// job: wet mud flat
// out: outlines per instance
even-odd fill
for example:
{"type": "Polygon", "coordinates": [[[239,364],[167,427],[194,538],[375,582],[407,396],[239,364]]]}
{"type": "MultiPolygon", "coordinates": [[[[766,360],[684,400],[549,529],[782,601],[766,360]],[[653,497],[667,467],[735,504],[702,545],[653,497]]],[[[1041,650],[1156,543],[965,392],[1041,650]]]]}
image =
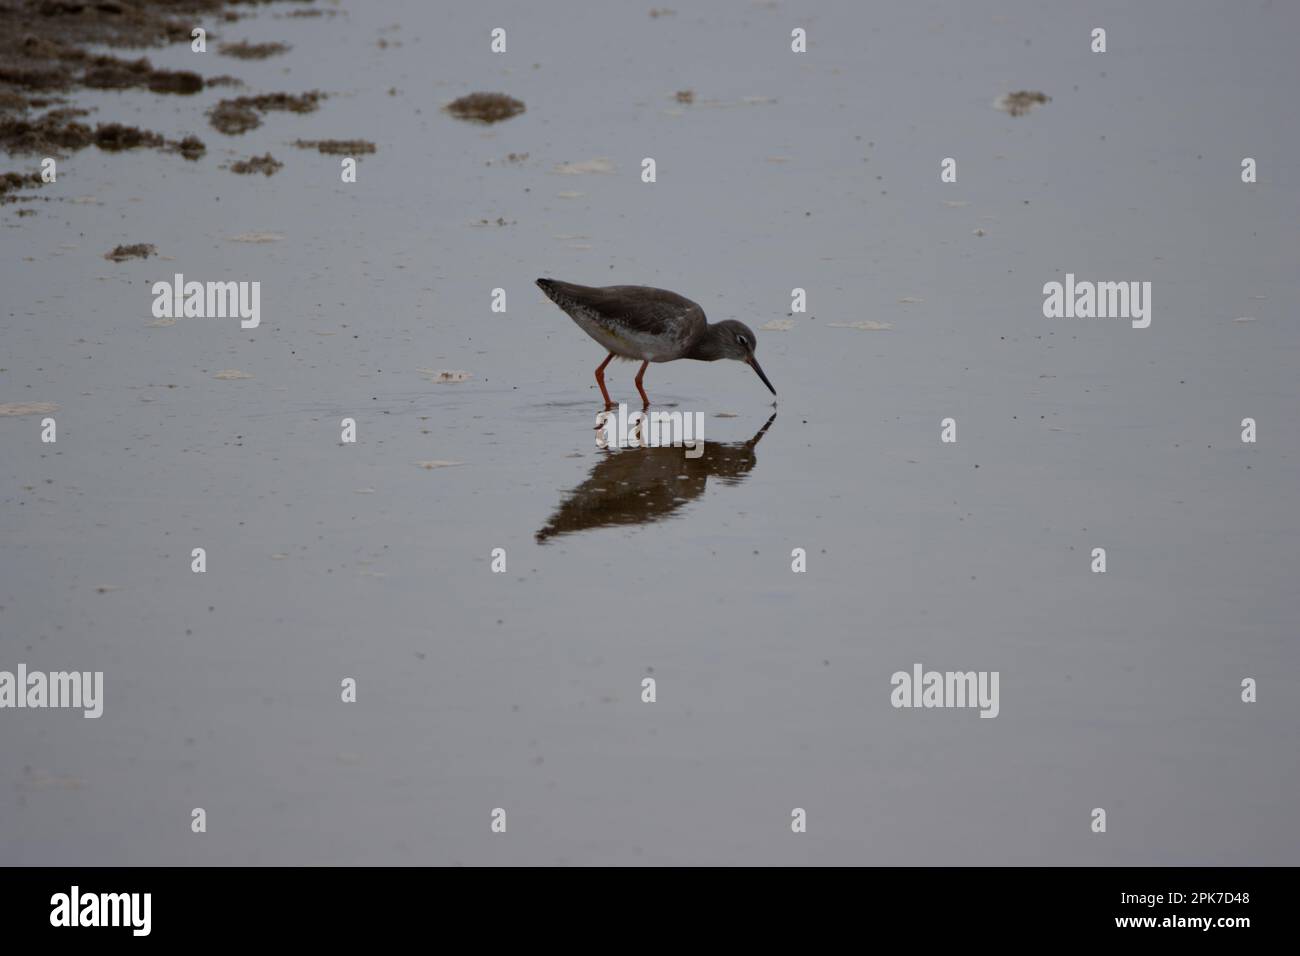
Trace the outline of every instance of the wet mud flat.
{"type": "MultiPolygon", "coordinates": [[[[62,157],[93,146],[109,152],[150,149],[173,153],[193,162],[207,154],[207,143],[194,132],[172,140],[153,130],[97,116],[75,104],[73,97],[80,90],[115,90],[188,97],[215,86],[243,86],[243,80],[225,73],[206,78],[196,71],[157,69],[147,56],[129,55],[128,50],[190,43],[195,23],[239,21],[250,5],[222,0],[115,0],[98,4],[44,0],[0,0],[0,149],[14,157],[62,157]],[[93,51],[104,47],[123,49],[121,55],[93,51]]],[[[301,92],[261,91],[222,99],[200,116],[216,132],[234,138],[262,126],[269,114],[280,112],[303,114],[316,112],[328,95],[318,89],[301,92]]],[[[502,93],[476,92],[458,98],[444,107],[451,116],[489,126],[525,112],[524,102],[502,93]]],[[[263,60],[289,52],[293,47],[285,42],[221,41],[216,36],[204,36],[219,55],[240,60],[263,60]]],[[[20,169],[0,174],[0,206],[30,201],[44,181],[38,171],[20,169]]],[[[359,138],[297,140],[293,145],[336,157],[375,154],[375,143],[359,138]]],[[[222,166],[239,174],[274,174],[285,164],[266,153],[222,166]]],[[[307,6],[289,11],[292,16],[309,16],[321,12],[307,6]]]]}
{"type": "MultiPolygon", "coordinates": [[[[1297,716],[1292,698],[1241,718],[1221,688],[1247,640],[1273,674],[1296,675],[1284,570],[1297,541],[1284,468],[1299,446],[1284,373],[1297,333],[1278,318],[1295,286],[1268,251],[1289,248],[1277,193],[1217,188],[1204,169],[1165,161],[1254,97],[1261,116],[1285,111],[1284,83],[1251,91],[1228,69],[1190,107],[1172,86],[1198,81],[1219,37],[1140,67],[1093,59],[1126,85],[1168,80],[1166,113],[1122,109],[1046,55],[1011,72],[959,29],[931,34],[932,8],[832,6],[846,23],[803,60],[747,81],[726,5],[659,17],[573,1],[540,8],[515,36],[547,39],[511,73],[480,44],[448,44],[434,62],[417,36],[476,31],[472,6],[408,3],[401,45],[377,52],[373,38],[398,17],[365,0],[347,0],[336,19],[271,21],[300,5],[233,6],[258,13],[227,38],[291,43],[288,53],[255,63],[185,51],[88,49],[204,74],[204,94],[72,92],[26,115],[101,104],[74,122],[135,125],[208,142],[197,166],[150,146],[78,156],[67,183],[35,190],[47,214],[19,221],[22,203],[0,207],[9,241],[0,383],[4,527],[0,631],[36,648],[27,663],[108,670],[106,722],[51,720],[8,729],[0,858],[31,864],[773,863],[1284,862],[1285,799],[1243,800],[1239,779],[1260,780],[1260,794],[1294,793],[1298,771],[1275,744],[1297,716]],[[679,361],[652,369],[652,397],[707,416],[706,453],[593,449],[599,352],[526,284],[549,271],[576,282],[650,284],[698,297],[711,317],[750,321],[783,396],[776,421],[751,370],[679,361]],[[1043,321],[1041,284],[1103,247],[1123,278],[1157,278],[1178,318],[1153,335],[1043,321]],[[1005,669],[1001,716],[891,710],[888,675],[913,665],[1005,669]],[[205,281],[261,278],[267,291],[263,329],[150,313],[150,282],[182,272],[205,281]],[[1062,787],[1127,794],[1149,839],[1109,840],[1061,820],[1062,787]],[[228,138],[205,115],[218,100],[327,91],[311,114],[255,110],[262,127],[228,138]],[[529,108],[486,127],[439,109],[463,93],[499,88],[529,108]],[[1200,281],[1210,254],[1254,296],[1216,322],[1200,281]],[[338,156],[315,145],[357,138],[381,147],[357,187],[338,185],[338,156]],[[1226,448],[1212,431],[1240,406],[1267,426],[1260,452],[1226,448]],[[187,793],[222,812],[216,841],[166,825],[187,793]],[[681,158],[659,187],[640,183],[635,166],[651,138],[681,158]],[[808,782],[789,802],[818,807],[807,835],[781,841],[789,781],[808,782]],[[219,168],[269,152],[286,166],[273,182],[219,168]],[[1013,89],[1055,94],[1017,119],[991,105],[1013,89]],[[1122,173],[1081,180],[1123,140],[1134,150],[1122,173]],[[1098,540],[1124,559],[1098,579],[1080,558],[1098,540]],[[363,669],[360,709],[337,701],[342,668],[363,669]],[[960,184],[941,184],[929,165],[952,150],[963,164],[960,184]],[[484,809],[508,804],[512,835],[488,834],[484,809]],[[159,256],[105,262],[118,244],[156,244],[159,256]],[[310,800],[310,821],[287,826],[279,801],[310,800]],[[191,575],[189,546],[205,546],[216,574],[191,575]],[[653,709],[639,699],[641,676],[653,672],[663,693],[653,709]],[[940,444],[938,418],[955,411],[961,443],[940,444]],[[58,413],[59,445],[39,445],[40,418],[58,413]],[[247,87],[216,90],[207,73],[243,73],[247,87]],[[510,290],[510,313],[489,313],[486,289],[510,290]],[[967,180],[969,154],[1009,157],[967,180]],[[360,442],[339,444],[341,416],[358,416],[360,442]],[[856,43],[908,26],[916,43],[856,43]],[[489,548],[509,549],[509,573],[488,571],[489,548]],[[809,287],[809,313],[791,313],[793,283],[809,287]],[[913,76],[882,101],[870,92],[896,75],[913,76]],[[793,546],[807,548],[809,574],[791,574],[793,546]],[[1214,539],[1214,559],[1171,563],[1214,539]],[[429,825],[429,802],[465,812],[429,825]],[[337,81],[318,63],[367,67],[337,81]],[[648,77],[640,90],[591,80],[648,77]]],[[[1026,54],[1018,25],[984,24],[977,38],[1026,54]]],[[[752,29],[783,41],[786,13],[754,4],[752,29]]],[[[610,365],[611,391],[631,397],[636,365],[610,365]]],[[[9,164],[25,197],[42,154],[9,164]]],[[[1150,36],[1159,18],[1130,11],[1150,36]]],[[[1275,131],[1289,156],[1296,130],[1275,131]]]]}
{"type": "MultiPolygon", "coordinates": [[[[111,152],[148,148],[173,153],[189,161],[204,157],[208,145],[196,134],[203,117],[195,115],[196,132],[172,140],[155,131],[96,115],[74,103],[74,96],[82,90],[114,90],[183,97],[191,97],[209,86],[242,86],[244,81],[224,73],[207,79],[196,71],[159,69],[138,50],[191,43],[194,25],[239,21],[250,5],[220,0],[119,0],[97,3],[45,0],[0,0],[0,149],[13,157],[63,157],[92,146],[111,152]],[[120,49],[122,54],[101,52],[104,47],[120,49]]],[[[219,132],[234,136],[261,125],[266,112],[313,112],[325,94],[312,91],[304,93],[269,92],[223,100],[207,114],[207,122],[219,132]]],[[[20,170],[0,173],[0,205],[29,201],[44,182],[39,172],[20,170]]],[[[288,43],[217,43],[217,53],[238,59],[259,60],[289,51],[288,43]]],[[[273,172],[271,165],[252,159],[252,171],[273,172]]]]}
{"type": "Polygon", "coordinates": [[[221,15],[228,5],[222,0],[180,0],[174,3],[125,0],[109,3],[39,2],[35,0],[0,0],[0,111],[12,113],[67,103],[67,95],[78,89],[149,89],[157,93],[194,94],[203,89],[203,79],[197,72],[156,70],[147,58],[92,53],[87,47],[147,48],[188,41],[197,18],[221,15]]]}

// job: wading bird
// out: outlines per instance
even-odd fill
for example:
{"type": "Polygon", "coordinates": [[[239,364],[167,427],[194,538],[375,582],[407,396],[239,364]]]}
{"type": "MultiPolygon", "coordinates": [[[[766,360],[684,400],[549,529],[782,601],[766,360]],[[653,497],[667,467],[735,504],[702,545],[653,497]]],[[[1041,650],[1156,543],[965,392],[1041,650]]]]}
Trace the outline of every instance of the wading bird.
{"type": "Polygon", "coordinates": [[[634,382],[646,409],[651,403],[641,384],[649,362],[666,362],[684,358],[705,361],[733,359],[750,365],[774,396],[776,392],[755,358],[756,336],[745,324],[733,319],[709,324],[700,305],[671,291],[641,286],[590,287],[539,277],[537,286],[610,354],[594,373],[608,410],[615,407],[604,384],[604,369],[616,357],[643,362],[634,382]]]}

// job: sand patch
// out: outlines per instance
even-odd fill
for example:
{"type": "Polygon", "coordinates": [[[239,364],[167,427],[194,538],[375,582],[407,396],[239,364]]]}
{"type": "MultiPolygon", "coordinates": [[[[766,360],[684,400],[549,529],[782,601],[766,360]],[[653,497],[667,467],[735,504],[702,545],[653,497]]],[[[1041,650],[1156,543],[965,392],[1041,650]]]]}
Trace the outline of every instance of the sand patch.
{"type": "Polygon", "coordinates": [[[553,168],[555,173],[567,175],[600,174],[611,174],[615,172],[616,168],[612,161],[606,158],[596,158],[584,161],[558,164],[553,168]]]}
{"type": "Polygon", "coordinates": [[[343,140],[300,140],[295,141],[294,145],[300,148],[313,148],[326,155],[353,155],[372,154],[376,152],[376,147],[374,143],[364,140],[357,139],[343,140]]]}
{"type": "Polygon", "coordinates": [[[249,232],[230,237],[229,236],[227,241],[258,244],[279,241],[285,238],[283,235],[267,232],[249,232]]]}
{"type": "Polygon", "coordinates": [[[472,373],[459,370],[437,370],[421,368],[416,372],[429,376],[431,381],[442,384],[450,384],[464,382],[472,377],[472,373]]]}
{"type": "Polygon", "coordinates": [[[884,323],[871,320],[863,320],[851,323],[828,323],[829,327],[852,329],[867,331],[883,331],[892,330],[893,327],[891,323],[884,323]]]}
{"type": "Polygon", "coordinates": [[[44,414],[56,412],[60,407],[57,403],[41,402],[26,402],[24,403],[10,403],[0,404],[0,417],[11,417],[34,414],[44,414]]]}

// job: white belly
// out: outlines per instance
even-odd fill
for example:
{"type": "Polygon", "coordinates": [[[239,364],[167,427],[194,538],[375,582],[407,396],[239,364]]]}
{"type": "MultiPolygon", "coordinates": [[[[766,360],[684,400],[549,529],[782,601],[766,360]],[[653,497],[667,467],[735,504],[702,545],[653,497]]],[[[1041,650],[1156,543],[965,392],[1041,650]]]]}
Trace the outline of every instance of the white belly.
{"type": "Polygon", "coordinates": [[[614,330],[609,324],[600,322],[594,315],[583,310],[576,309],[569,314],[581,328],[604,348],[621,357],[646,361],[658,361],[664,350],[665,344],[661,338],[624,329],[614,330]]]}

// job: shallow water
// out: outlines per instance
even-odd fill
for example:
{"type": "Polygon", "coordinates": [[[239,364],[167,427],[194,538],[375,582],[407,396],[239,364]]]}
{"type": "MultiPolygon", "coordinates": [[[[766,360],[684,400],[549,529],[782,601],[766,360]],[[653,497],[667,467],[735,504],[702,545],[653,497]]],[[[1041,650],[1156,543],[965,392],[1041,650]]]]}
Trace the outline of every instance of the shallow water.
{"type": "MultiPolygon", "coordinates": [[[[104,670],[105,716],[23,709],[0,712],[0,861],[19,864],[466,863],[1295,864],[1300,677],[1297,624],[1296,230],[1296,8],[1286,4],[896,4],[724,4],[651,19],[648,4],[507,4],[448,12],[417,1],[339,4],[335,18],[276,19],[277,6],[220,29],[224,39],[291,43],[291,53],[258,61],[149,50],[156,67],[241,75],[249,87],[177,99],[136,91],[78,96],[114,119],[208,142],[201,162],[153,152],[74,154],[25,220],[0,208],[4,327],[0,403],[57,402],[58,443],[39,443],[41,413],[0,417],[0,668],[104,670]],[[652,400],[705,415],[706,456],[595,448],[599,348],[532,285],[536,277],[668,287],[752,328],[789,317],[793,329],[759,333],[759,355],[780,402],[738,363],[655,365],[644,382],[652,400]],[[180,272],[188,279],[261,281],[261,327],[198,318],[154,325],[151,284],[180,272]],[[1000,715],[891,708],[891,673],[927,668],[1001,672],[1000,715]],[[1078,277],[1153,282],[1153,322],[1043,318],[1042,284],[1078,277]],[[232,94],[326,91],[315,114],[268,113],[260,129],[229,138],[208,127],[201,110],[232,94]],[[457,121],[438,107],[477,89],[518,96],[527,112],[491,127],[457,121]],[[339,161],[293,140],[373,140],[355,185],[339,182],[339,161]],[[1021,118],[994,109],[998,96],[1026,88],[1053,98],[1021,118]],[[286,166],[272,177],[234,175],[219,165],[270,152],[286,166]],[[105,251],[150,242],[162,258],[111,263],[105,251]],[[555,173],[556,166],[599,159],[614,172],[555,173]],[[1108,27],[1110,53],[1087,52],[1095,25],[1108,27]],[[1260,182],[1239,182],[1241,157],[1259,159],[1260,182]],[[493,26],[508,29],[508,54],[487,52],[493,26]],[[788,52],[793,26],[809,30],[809,53],[788,52]],[[788,315],[793,287],[807,289],[809,313],[788,315]],[[1239,701],[1241,678],[1259,679],[1259,703],[1239,701]],[[791,808],[808,809],[808,833],[790,834],[791,808]],[[1244,416],[1260,422],[1257,445],[1238,440],[1244,416]],[[208,833],[190,834],[190,808],[207,810],[208,833]],[[945,156],[958,158],[958,183],[938,181],[945,156]],[[339,443],[342,418],[356,418],[358,443],[339,443]],[[342,678],[358,680],[358,703],[340,703],[342,678]],[[489,832],[494,807],[508,810],[507,835],[489,832]],[[1108,549],[1107,574],[1088,572],[1096,546],[1108,549]],[[1096,806],[1108,809],[1108,833],[1088,831],[1096,806]],[[208,572],[190,573],[193,547],[207,549],[208,572]],[[957,444],[938,441],[945,417],[957,419],[957,444]],[[639,181],[645,156],[657,159],[657,183],[639,181]],[[657,680],[657,703],[640,702],[643,677],[657,680]],[[790,572],[795,547],[807,549],[808,573],[790,572]],[[491,573],[493,548],[506,549],[507,573],[491,573]],[[507,313],[491,312],[492,289],[506,289],[507,313]]],[[[634,365],[610,365],[615,400],[634,398],[634,365]]]]}

